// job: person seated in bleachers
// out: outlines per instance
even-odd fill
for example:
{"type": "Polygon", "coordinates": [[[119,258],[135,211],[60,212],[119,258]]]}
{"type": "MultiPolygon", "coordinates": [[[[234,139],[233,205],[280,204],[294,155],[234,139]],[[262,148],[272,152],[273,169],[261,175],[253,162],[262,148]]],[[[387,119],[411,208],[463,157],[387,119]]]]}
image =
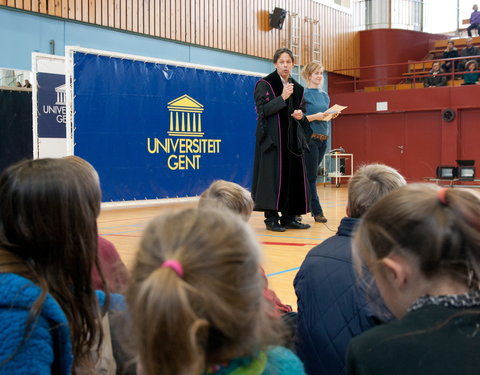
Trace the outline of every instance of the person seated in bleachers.
{"type": "MultiPolygon", "coordinates": [[[[447,59],[459,57],[459,55],[458,51],[454,45],[454,43],[452,39],[447,42],[447,46],[442,56],[445,59],[447,59]]],[[[448,73],[452,72],[453,68],[456,72],[457,70],[458,64],[458,60],[452,60],[454,61],[449,60],[451,61],[446,61],[442,64],[442,68],[444,72],[448,73]]]]}
{"type": "Polygon", "coordinates": [[[355,336],[383,321],[389,320],[392,316],[383,309],[376,311],[369,303],[364,287],[356,282],[351,251],[351,238],[361,219],[371,206],[389,192],[406,184],[405,179],[394,169],[385,165],[374,164],[361,167],[350,180],[348,186],[347,216],[342,219],[336,235],[331,237],[315,247],[308,253],[295,278],[294,284],[298,302],[298,325],[296,341],[297,353],[304,363],[307,374],[320,375],[336,375],[345,374],[345,358],[348,342],[355,336]]]}
{"type": "Polygon", "coordinates": [[[480,37],[480,13],[478,10],[478,5],[474,4],[472,8],[474,10],[471,14],[469,27],[467,28],[467,32],[469,37],[472,37],[472,33],[471,30],[476,29],[477,33],[480,37]]]}
{"type": "MultiPolygon", "coordinates": [[[[467,38],[466,43],[466,47],[461,50],[460,56],[463,57],[476,56],[480,55],[480,50],[477,46],[473,45],[473,41],[472,38],[467,38]]],[[[458,65],[458,69],[459,71],[463,71],[467,70],[467,68],[466,64],[468,61],[467,59],[465,60],[461,60],[458,65]]]]}
{"type": "Polygon", "coordinates": [[[427,184],[412,184],[391,192],[371,208],[362,219],[353,241],[354,258],[358,270],[367,266],[374,276],[376,284],[386,304],[398,320],[371,329],[352,339],[348,351],[347,374],[392,375],[447,374],[477,375],[479,371],[480,333],[480,198],[477,192],[465,188],[449,189],[427,184]]]}
{"type": "Polygon", "coordinates": [[[100,188],[92,174],[79,166],[62,158],[21,161],[5,169],[0,178],[0,374],[62,374],[93,373],[98,345],[98,339],[102,340],[101,310],[97,298],[109,301],[109,295],[94,291],[91,279],[92,267],[98,266],[97,245],[97,218],[100,211],[100,188]]]}
{"type": "Polygon", "coordinates": [[[479,77],[480,75],[478,71],[478,65],[476,60],[471,60],[467,62],[466,67],[467,65],[467,70],[463,76],[464,78],[464,83],[461,85],[473,85],[478,84],[479,77]]]}
{"type": "Polygon", "coordinates": [[[444,73],[440,68],[440,62],[436,61],[432,63],[432,68],[430,71],[428,76],[424,78],[424,87],[431,87],[446,86],[447,82],[447,77],[444,75],[440,75],[444,73]]]}
{"type": "Polygon", "coordinates": [[[211,207],[201,207],[165,214],[152,220],[144,232],[136,259],[127,296],[129,315],[133,320],[133,338],[137,346],[138,358],[138,375],[175,374],[199,375],[204,374],[274,374],[278,375],[305,374],[301,361],[289,350],[278,345],[281,341],[281,319],[272,319],[272,307],[264,297],[264,284],[260,271],[260,248],[253,231],[239,216],[227,210],[211,207]]]}

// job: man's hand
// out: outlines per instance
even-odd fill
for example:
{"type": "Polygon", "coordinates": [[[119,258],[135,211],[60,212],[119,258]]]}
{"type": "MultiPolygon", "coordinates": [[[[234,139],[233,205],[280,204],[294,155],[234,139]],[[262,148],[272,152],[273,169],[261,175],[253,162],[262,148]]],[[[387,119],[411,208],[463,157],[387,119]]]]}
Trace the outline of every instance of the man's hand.
{"type": "Polygon", "coordinates": [[[292,95],[294,87],[294,85],[293,83],[289,83],[283,87],[283,90],[281,95],[282,97],[285,101],[292,95]]]}

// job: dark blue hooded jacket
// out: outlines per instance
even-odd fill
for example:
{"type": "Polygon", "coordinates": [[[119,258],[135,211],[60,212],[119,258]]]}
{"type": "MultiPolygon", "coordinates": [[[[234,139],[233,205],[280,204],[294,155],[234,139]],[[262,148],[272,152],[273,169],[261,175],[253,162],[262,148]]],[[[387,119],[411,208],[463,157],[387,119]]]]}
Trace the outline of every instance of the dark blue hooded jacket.
{"type": "Polygon", "coordinates": [[[294,285],[298,301],[298,324],[296,340],[296,351],[304,363],[307,374],[314,375],[330,375],[345,374],[345,360],[347,347],[351,339],[366,330],[383,321],[391,319],[390,315],[378,299],[378,292],[372,288],[371,298],[366,295],[366,290],[357,279],[354,271],[352,258],[351,237],[356,226],[360,219],[345,217],[341,222],[336,235],[326,240],[312,249],[307,255],[294,281],[294,285]],[[374,298],[374,303],[366,303],[374,298]]]}

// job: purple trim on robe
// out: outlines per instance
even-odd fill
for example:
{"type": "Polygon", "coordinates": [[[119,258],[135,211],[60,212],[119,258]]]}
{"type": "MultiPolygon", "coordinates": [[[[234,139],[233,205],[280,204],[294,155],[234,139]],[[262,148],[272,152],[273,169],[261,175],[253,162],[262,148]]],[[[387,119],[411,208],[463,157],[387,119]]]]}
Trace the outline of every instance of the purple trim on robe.
{"type": "MultiPolygon", "coordinates": [[[[303,179],[305,198],[305,204],[306,204],[305,208],[305,212],[308,213],[309,212],[308,207],[309,200],[308,199],[307,185],[306,181],[307,177],[306,174],[305,159],[303,156],[301,159],[302,161],[304,178],[303,179]]],[[[302,106],[302,105],[304,98],[304,94],[303,92],[302,97],[300,102],[300,106],[299,110],[302,106]]]]}
{"type": "MultiPolygon", "coordinates": [[[[279,168],[280,174],[279,179],[278,192],[276,205],[276,209],[278,212],[280,197],[281,190],[282,176],[282,144],[280,122],[280,117],[278,111],[277,113],[277,122],[278,126],[279,142],[279,168]]],[[[263,79],[262,79],[258,82],[262,81],[266,82],[269,86],[273,94],[274,98],[276,98],[274,89],[273,88],[269,82],[263,79]]]]}

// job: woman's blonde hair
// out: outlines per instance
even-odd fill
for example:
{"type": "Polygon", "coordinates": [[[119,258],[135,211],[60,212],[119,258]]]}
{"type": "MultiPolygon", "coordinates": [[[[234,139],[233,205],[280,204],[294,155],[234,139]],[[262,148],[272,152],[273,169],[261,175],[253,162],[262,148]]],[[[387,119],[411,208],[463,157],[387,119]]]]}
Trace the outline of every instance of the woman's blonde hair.
{"type": "Polygon", "coordinates": [[[311,75],[316,71],[320,69],[321,70],[325,69],[324,68],[321,62],[312,62],[304,66],[301,73],[302,78],[307,82],[308,82],[311,75]]]}
{"type": "Polygon", "coordinates": [[[179,212],[166,214],[153,220],[145,230],[132,274],[132,283],[128,291],[127,298],[131,311],[141,367],[146,375],[163,374],[200,374],[209,366],[239,356],[250,356],[269,345],[279,343],[278,320],[271,317],[271,307],[263,296],[263,282],[259,270],[259,246],[252,231],[240,217],[226,210],[210,207],[196,209],[192,208],[179,212]],[[181,264],[183,275],[168,267],[161,267],[166,260],[174,260],[181,264]]]}
{"type": "Polygon", "coordinates": [[[241,215],[244,220],[248,221],[253,210],[254,203],[250,192],[241,186],[235,183],[223,180],[216,180],[201,194],[199,202],[199,207],[211,206],[215,206],[219,208],[226,208],[236,213],[241,215]]]}
{"type": "Polygon", "coordinates": [[[375,268],[379,261],[395,251],[409,254],[417,258],[420,270],[425,277],[430,278],[441,275],[448,275],[473,289],[479,289],[480,258],[480,200],[477,194],[467,189],[449,189],[439,192],[440,188],[436,185],[424,184],[412,184],[400,188],[388,194],[370,209],[364,216],[354,237],[353,245],[358,271],[362,263],[366,263],[371,269],[375,268]]]}

